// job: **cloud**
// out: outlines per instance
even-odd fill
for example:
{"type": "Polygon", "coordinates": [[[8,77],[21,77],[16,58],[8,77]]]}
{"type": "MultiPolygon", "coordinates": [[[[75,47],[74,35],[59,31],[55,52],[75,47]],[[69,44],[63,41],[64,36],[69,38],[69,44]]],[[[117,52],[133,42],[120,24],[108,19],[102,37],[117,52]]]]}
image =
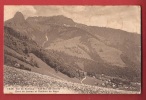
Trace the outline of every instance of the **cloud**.
{"type": "Polygon", "coordinates": [[[50,6],[5,6],[5,20],[10,18],[14,15],[16,11],[20,11],[26,16],[24,17],[33,16],[50,16],[59,15],[63,15],[72,19],[76,22],[84,24],[93,26],[108,27],[125,30],[131,32],[135,32],[140,33],[141,29],[140,31],[140,7],[138,6],[72,6],[74,5],[66,6],[55,6],[48,5],[50,6]]]}
{"type": "Polygon", "coordinates": [[[14,6],[4,6],[4,20],[7,20],[13,17],[16,12],[19,11],[23,13],[25,18],[29,16],[34,16],[36,12],[36,11],[33,6],[18,6],[12,5],[14,6]]]}

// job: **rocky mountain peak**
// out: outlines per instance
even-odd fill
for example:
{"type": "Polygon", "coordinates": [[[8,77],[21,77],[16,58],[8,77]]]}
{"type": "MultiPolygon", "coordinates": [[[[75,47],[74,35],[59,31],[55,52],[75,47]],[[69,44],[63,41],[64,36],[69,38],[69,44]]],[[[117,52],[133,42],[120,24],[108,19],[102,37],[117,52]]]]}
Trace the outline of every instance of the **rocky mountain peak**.
{"type": "Polygon", "coordinates": [[[16,13],[13,18],[18,22],[24,21],[25,20],[24,15],[20,12],[16,12],[16,13]]]}

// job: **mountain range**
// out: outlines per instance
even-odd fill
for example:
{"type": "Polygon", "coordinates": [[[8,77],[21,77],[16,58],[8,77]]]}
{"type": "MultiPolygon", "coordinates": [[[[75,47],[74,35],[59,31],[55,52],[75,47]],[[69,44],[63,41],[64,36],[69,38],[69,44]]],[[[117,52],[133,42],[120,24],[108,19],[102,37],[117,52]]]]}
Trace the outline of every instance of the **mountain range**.
{"type": "Polygon", "coordinates": [[[97,75],[103,74],[114,77],[118,77],[128,79],[134,81],[141,81],[141,35],[139,34],[128,32],[119,29],[105,28],[107,27],[90,26],[74,22],[73,20],[62,15],[53,16],[47,17],[41,16],[35,17],[28,17],[26,20],[21,12],[17,12],[14,17],[4,22],[5,48],[5,52],[7,47],[15,51],[22,56],[25,56],[31,53],[47,64],[51,67],[56,69],[65,74],[69,75],[66,73],[68,70],[75,71],[75,73],[74,77],[77,77],[76,74],[77,71],[82,71],[88,74],[99,74],[97,75]],[[17,41],[18,43],[10,45],[10,42],[15,42],[17,41]],[[9,40],[10,36],[13,41],[9,40]],[[55,63],[56,64],[52,64],[52,62],[55,63]],[[66,69],[66,71],[63,70],[66,69]]]}

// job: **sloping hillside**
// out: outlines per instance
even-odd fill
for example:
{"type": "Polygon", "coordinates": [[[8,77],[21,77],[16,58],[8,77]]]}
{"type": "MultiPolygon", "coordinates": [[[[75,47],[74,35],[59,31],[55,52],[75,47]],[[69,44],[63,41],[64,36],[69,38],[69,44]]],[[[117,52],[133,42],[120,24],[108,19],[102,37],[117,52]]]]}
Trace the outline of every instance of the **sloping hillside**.
{"type": "Polygon", "coordinates": [[[61,89],[57,92],[50,92],[53,93],[70,94],[102,94],[139,94],[139,92],[130,91],[118,90],[105,88],[94,86],[87,85],[83,84],[75,83],[59,80],[58,79],[36,73],[23,70],[22,72],[22,70],[7,66],[4,66],[4,82],[5,88],[10,86],[14,87],[18,87],[22,86],[27,87],[31,86],[32,89],[32,87],[39,88],[41,87],[46,88],[57,88],[61,89]]]}
{"type": "Polygon", "coordinates": [[[44,71],[44,74],[48,73],[52,70],[55,70],[54,73],[61,72],[61,73],[57,75],[62,76],[63,76],[67,75],[65,79],[69,79],[70,81],[69,77],[75,77],[76,73],[79,74],[75,68],[68,67],[69,64],[65,64],[63,59],[60,59],[58,58],[59,56],[54,55],[54,52],[49,52],[45,50],[43,50],[40,46],[36,44],[36,42],[31,39],[30,39],[25,35],[19,33],[10,28],[6,27],[5,28],[5,40],[4,42],[5,44],[4,52],[5,51],[4,59],[5,57],[4,63],[7,65],[11,65],[15,67],[16,65],[20,64],[19,67],[21,69],[28,68],[28,63],[29,65],[29,70],[35,71],[39,73],[43,73],[44,71]],[[33,55],[32,59],[30,55],[31,54],[33,55]],[[37,70],[32,70],[36,67],[37,70]],[[47,69],[47,70],[44,69],[48,68],[47,69]],[[51,70],[49,70],[50,68],[51,70]],[[51,69],[52,68],[54,69],[51,69]],[[62,73],[64,74],[61,74],[62,73]]]}
{"type": "MultiPolygon", "coordinates": [[[[85,72],[94,76],[97,74],[103,74],[109,76],[127,79],[127,80],[141,82],[141,64],[140,39],[140,35],[133,33],[126,32],[121,30],[114,29],[101,27],[96,27],[79,24],[75,22],[71,19],[64,16],[39,17],[30,17],[25,20],[23,15],[21,12],[17,12],[13,18],[5,22],[5,45],[11,49],[24,56],[26,56],[31,53],[45,63],[50,67],[56,70],[56,72],[60,72],[72,78],[76,78],[80,79],[85,77],[85,72]]],[[[33,63],[34,66],[37,63],[33,63]]]]}

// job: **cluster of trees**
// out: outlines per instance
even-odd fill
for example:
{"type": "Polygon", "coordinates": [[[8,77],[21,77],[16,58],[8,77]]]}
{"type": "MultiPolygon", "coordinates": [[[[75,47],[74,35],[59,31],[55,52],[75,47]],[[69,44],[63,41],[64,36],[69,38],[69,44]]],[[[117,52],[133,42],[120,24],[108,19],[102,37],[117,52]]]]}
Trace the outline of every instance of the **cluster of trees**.
{"type": "Polygon", "coordinates": [[[46,51],[41,49],[41,50],[36,49],[32,49],[34,50],[30,51],[43,61],[51,67],[55,69],[57,73],[58,71],[61,72],[66,75],[72,78],[77,77],[77,78],[81,78],[85,76],[82,74],[81,73],[83,72],[78,70],[80,69],[77,69],[70,65],[66,63],[63,59],[59,58],[56,56],[54,56],[53,52],[49,52],[49,53],[46,51]]]}
{"type": "Polygon", "coordinates": [[[23,64],[20,64],[16,61],[18,60],[14,60],[13,57],[10,56],[6,54],[4,56],[4,62],[6,65],[16,67],[20,69],[31,71],[31,68],[29,68],[23,64]],[[19,64],[19,65],[20,66],[16,66],[16,64],[19,64]]]}
{"type": "Polygon", "coordinates": [[[126,80],[118,78],[115,78],[111,79],[111,82],[116,84],[119,85],[123,85],[130,86],[131,84],[132,83],[128,80],[126,80]]]}
{"type": "Polygon", "coordinates": [[[4,54],[6,54],[13,57],[18,59],[19,60],[28,64],[34,67],[39,67],[36,61],[31,61],[33,60],[30,61],[26,60],[26,58],[22,56],[19,56],[14,53],[11,52],[5,48],[4,50],[4,54]]]}
{"type": "MultiPolygon", "coordinates": [[[[75,77],[79,78],[84,77],[82,73],[81,75],[82,72],[75,68],[71,65],[67,64],[63,59],[61,59],[55,55],[54,54],[53,52],[49,52],[43,49],[39,46],[31,39],[24,35],[20,33],[15,31],[12,29],[8,27],[5,27],[4,30],[5,32],[4,37],[5,35],[5,39],[4,43],[6,47],[7,46],[15,51],[20,54],[26,56],[30,53],[33,53],[35,55],[51,67],[55,69],[57,73],[59,71],[68,76],[72,78],[75,77]]],[[[26,62],[25,60],[20,57],[16,57],[18,59],[24,62],[26,62]]],[[[15,54],[14,55],[9,53],[6,50],[5,53],[15,57],[15,54]]],[[[5,63],[10,62],[7,60],[5,60],[5,63]]],[[[33,63],[34,65],[33,61],[31,64],[33,63]]]]}
{"type": "Polygon", "coordinates": [[[86,71],[88,76],[96,76],[96,74],[101,74],[99,75],[103,74],[107,76],[116,77],[117,77],[129,80],[136,82],[140,82],[141,80],[140,76],[141,77],[140,71],[139,73],[137,69],[136,71],[136,67],[135,69],[134,66],[121,67],[112,65],[105,63],[100,63],[96,62],[92,61],[94,62],[90,61],[91,62],[86,61],[85,67],[85,71],[86,71]]]}

